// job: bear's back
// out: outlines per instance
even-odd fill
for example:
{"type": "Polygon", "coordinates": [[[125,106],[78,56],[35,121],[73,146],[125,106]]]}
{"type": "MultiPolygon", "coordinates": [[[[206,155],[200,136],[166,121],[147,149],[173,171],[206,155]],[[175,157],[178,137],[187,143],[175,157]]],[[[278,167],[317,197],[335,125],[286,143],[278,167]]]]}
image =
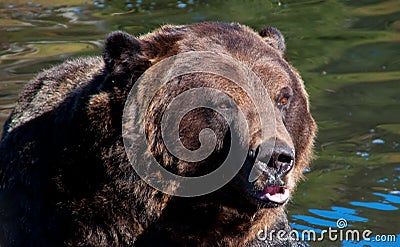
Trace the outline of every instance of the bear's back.
{"type": "Polygon", "coordinates": [[[21,94],[12,113],[4,126],[2,137],[3,138],[14,129],[40,116],[45,113],[53,110],[68,98],[73,99],[75,95],[79,93],[79,90],[90,82],[97,76],[103,74],[104,62],[101,57],[91,57],[89,58],[79,59],[67,61],[59,65],[43,71],[30,81],[21,94]]]}

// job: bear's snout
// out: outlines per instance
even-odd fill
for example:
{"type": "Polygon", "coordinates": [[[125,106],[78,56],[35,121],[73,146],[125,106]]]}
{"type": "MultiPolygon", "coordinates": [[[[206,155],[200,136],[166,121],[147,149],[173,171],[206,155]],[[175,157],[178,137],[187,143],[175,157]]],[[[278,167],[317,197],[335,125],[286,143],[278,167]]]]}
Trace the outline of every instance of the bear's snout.
{"type": "Polygon", "coordinates": [[[265,141],[256,147],[249,150],[247,159],[249,163],[251,171],[249,176],[250,188],[251,186],[250,193],[257,202],[262,202],[265,207],[277,207],[284,204],[289,198],[291,189],[288,183],[289,178],[287,176],[294,166],[295,162],[295,151],[294,147],[286,142],[277,139],[273,144],[269,141],[265,141]],[[253,178],[253,174],[257,174],[254,183],[251,182],[253,178]]]}
{"type": "Polygon", "coordinates": [[[266,145],[260,144],[257,148],[249,150],[249,157],[253,162],[255,167],[263,173],[269,175],[270,179],[277,180],[282,178],[292,169],[294,165],[295,151],[291,146],[284,142],[280,141],[276,141],[273,149],[271,154],[266,145]]]}

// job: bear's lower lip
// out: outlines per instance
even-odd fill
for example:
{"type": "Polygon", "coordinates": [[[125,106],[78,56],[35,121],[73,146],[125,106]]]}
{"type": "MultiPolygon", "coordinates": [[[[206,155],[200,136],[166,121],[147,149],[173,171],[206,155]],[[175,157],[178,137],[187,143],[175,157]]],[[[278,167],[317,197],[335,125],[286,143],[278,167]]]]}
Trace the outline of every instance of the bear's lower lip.
{"type": "Polygon", "coordinates": [[[267,186],[263,190],[259,192],[257,198],[263,201],[267,201],[279,204],[283,204],[284,203],[288,200],[290,195],[290,191],[286,187],[280,186],[267,186]]]}

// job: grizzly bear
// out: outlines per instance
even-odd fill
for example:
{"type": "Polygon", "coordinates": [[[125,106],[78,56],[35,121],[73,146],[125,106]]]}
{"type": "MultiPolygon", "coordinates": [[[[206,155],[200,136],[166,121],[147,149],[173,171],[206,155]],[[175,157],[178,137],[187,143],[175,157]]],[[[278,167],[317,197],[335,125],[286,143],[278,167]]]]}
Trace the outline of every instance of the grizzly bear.
{"type": "MultiPolygon", "coordinates": [[[[285,207],[311,158],[316,125],[309,111],[308,99],[300,74],[285,60],[285,40],[277,29],[268,27],[257,33],[244,25],[210,22],[181,26],[164,26],[153,32],[137,38],[123,32],[113,32],[106,38],[103,58],[99,57],[82,58],[66,62],[42,72],[28,84],[20,96],[11,115],[5,124],[0,145],[0,246],[303,246],[302,242],[289,237],[284,238],[276,233],[291,231],[285,212],[285,207]],[[130,147],[124,144],[124,112],[131,90],[146,73],[166,59],[179,55],[184,57],[194,52],[202,52],[228,58],[222,64],[229,67],[229,61],[235,61],[259,79],[258,84],[247,87],[256,92],[258,87],[264,87],[267,93],[264,97],[271,103],[272,114],[267,116],[257,112],[260,102],[249,99],[243,90],[244,86],[235,84],[220,75],[199,71],[174,77],[152,96],[139,90],[138,99],[150,100],[150,106],[136,127],[144,131],[148,147],[134,149],[132,157],[127,154],[130,147]],[[227,183],[209,193],[183,196],[166,193],[148,184],[132,164],[138,154],[150,153],[158,163],[172,173],[191,178],[203,176],[218,169],[228,155],[235,135],[247,149],[237,172],[227,183]],[[180,160],[167,150],[161,131],[162,113],[173,98],[184,92],[202,87],[211,88],[224,92],[232,101],[220,100],[219,96],[208,95],[218,110],[202,107],[187,112],[179,123],[179,139],[186,149],[196,151],[204,143],[200,136],[204,128],[214,131],[215,146],[210,155],[201,161],[187,162],[180,160]],[[244,140],[242,130],[228,123],[236,121],[233,103],[241,109],[248,124],[248,138],[244,140]],[[264,119],[273,124],[274,138],[272,148],[268,148],[269,139],[262,132],[261,123],[264,119]],[[257,176],[251,174],[256,169],[257,176]]],[[[188,59],[184,66],[192,67],[196,64],[208,64],[208,60],[188,59]]]]}

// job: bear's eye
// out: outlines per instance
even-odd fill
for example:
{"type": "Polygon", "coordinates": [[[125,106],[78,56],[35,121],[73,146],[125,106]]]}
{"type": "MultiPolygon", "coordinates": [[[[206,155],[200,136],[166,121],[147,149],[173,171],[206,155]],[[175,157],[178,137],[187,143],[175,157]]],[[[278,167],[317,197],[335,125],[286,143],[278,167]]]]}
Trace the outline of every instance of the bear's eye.
{"type": "Polygon", "coordinates": [[[228,107],[228,105],[224,103],[223,103],[219,105],[218,108],[223,109],[227,109],[228,107]]]}
{"type": "Polygon", "coordinates": [[[285,87],[281,89],[279,94],[278,95],[276,103],[279,109],[284,110],[289,104],[291,100],[293,93],[292,89],[289,87],[285,87]]]}
{"type": "Polygon", "coordinates": [[[288,98],[286,97],[282,97],[284,98],[281,98],[279,103],[282,105],[284,105],[288,102],[288,98]]]}
{"type": "Polygon", "coordinates": [[[289,97],[288,96],[284,96],[282,97],[278,100],[277,104],[279,107],[283,107],[283,106],[287,105],[288,101],[289,101],[289,97]]]}
{"type": "Polygon", "coordinates": [[[222,102],[217,105],[218,109],[225,110],[227,110],[233,107],[231,105],[229,102],[222,102]]]}

